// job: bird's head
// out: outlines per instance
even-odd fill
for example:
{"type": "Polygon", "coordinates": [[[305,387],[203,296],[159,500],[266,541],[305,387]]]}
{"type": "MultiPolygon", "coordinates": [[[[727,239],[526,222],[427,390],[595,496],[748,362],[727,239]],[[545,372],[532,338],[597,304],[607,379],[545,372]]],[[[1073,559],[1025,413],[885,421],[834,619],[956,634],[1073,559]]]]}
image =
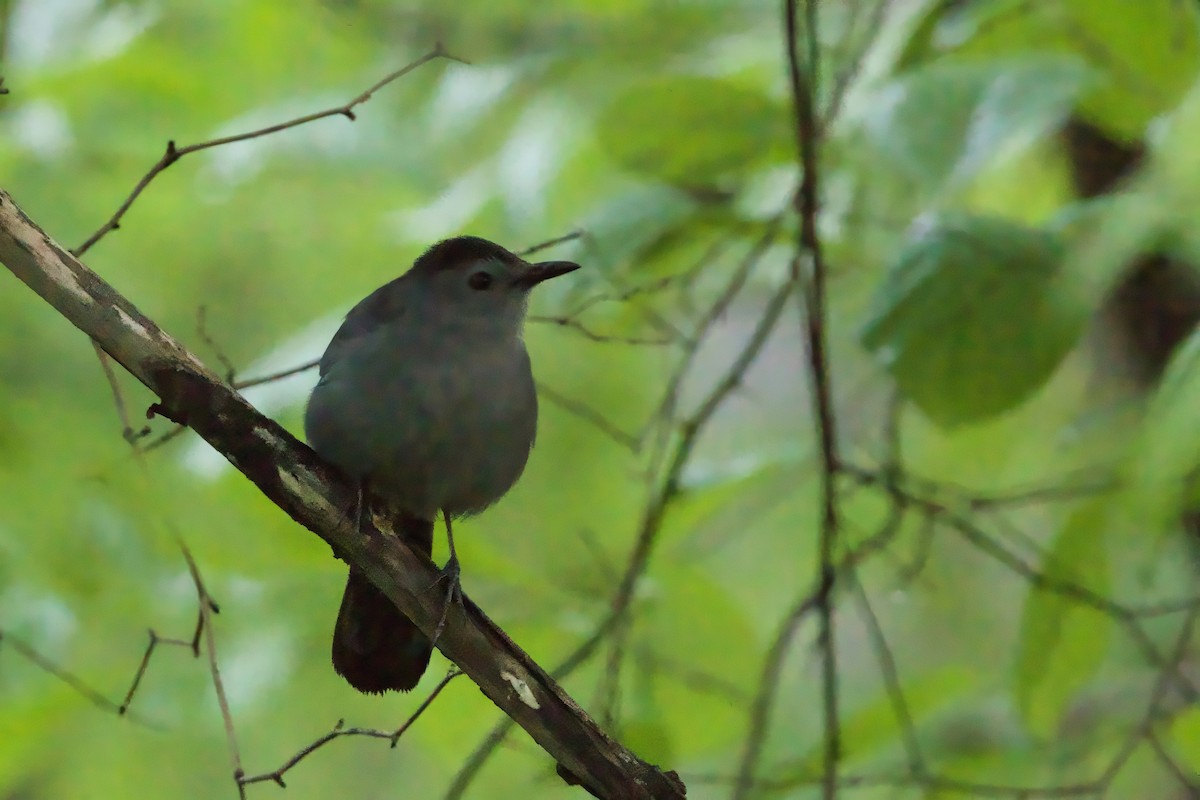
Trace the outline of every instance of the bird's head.
{"type": "Polygon", "coordinates": [[[524,317],[530,290],[541,282],[579,269],[579,264],[565,261],[528,262],[499,245],[479,237],[461,236],[437,242],[418,258],[406,278],[416,281],[423,287],[428,303],[435,305],[438,311],[449,310],[458,319],[494,320],[518,333],[524,317]]]}

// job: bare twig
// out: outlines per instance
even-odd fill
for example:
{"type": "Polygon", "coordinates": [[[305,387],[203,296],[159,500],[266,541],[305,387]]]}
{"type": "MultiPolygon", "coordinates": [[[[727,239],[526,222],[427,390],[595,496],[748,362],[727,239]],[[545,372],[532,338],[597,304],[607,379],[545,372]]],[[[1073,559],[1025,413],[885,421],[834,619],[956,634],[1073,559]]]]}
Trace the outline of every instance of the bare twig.
{"type": "MultiPolygon", "coordinates": [[[[791,262],[795,284],[802,291],[806,312],[805,340],[808,352],[808,370],[817,440],[820,444],[822,513],[818,539],[818,607],[824,741],[822,797],[831,800],[836,797],[841,750],[835,617],[832,599],[835,576],[834,556],[840,525],[836,475],[840,468],[826,329],[826,267],[818,226],[820,202],[819,163],[820,133],[815,96],[819,86],[819,45],[817,0],[805,0],[804,34],[807,53],[802,61],[798,51],[798,0],[784,0],[784,25],[789,78],[795,114],[796,147],[802,173],[800,187],[793,200],[800,223],[797,257],[791,262]],[[807,281],[801,281],[801,254],[807,255],[811,268],[807,281]]],[[[744,774],[753,775],[753,764],[748,764],[744,774]]]]}
{"type": "MultiPolygon", "coordinates": [[[[697,323],[687,340],[682,358],[673,372],[656,410],[647,424],[647,431],[656,424],[661,432],[655,445],[651,459],[650,475],[657,475],[667,455],[667,443],[674,429],[673,424],[683,382],[693,367],[701,345],[717,322],[722,318],[778,235],[784,216],[781,212],[768,221],[761,234],[740,261],[722,290],[697,323]]],[[[645,432],[638,439],[644,438],[645,432]]]]}
{"type": "Polygon", "coordinates": [[[799,599],[784,618],[764,660],[764,667],[750,712],[749,732],[745,741],[732,796],[736,800],[749,797],[758,785],[754,773],[767,732],[770,716],[786,657],[803,620],[818,608],[823,598],[831,589],[831,585],[821,585],[799,599]]]}
{"type": "Polygon", "coordinates": [[[564,243],[580,239],[586,235],[584,231],[580,230],[576,230],[561,236],[546,240],[526,248],[518,252],[517,255],[524,257],[564,243]]]}
{"type": "Polygon", "coordinates": [[[137,450],[139,441],[150,433],[150,426],[144,426],[137,431],[133,429],[120,385],[107,355],[93,339],[92,344],[110,387],[117,412],[122,425],[122,437],[137,450]]]}
{"type": "Polygon", "coordinates": [[[320,359],[314,359],[296,366],[263,376],[251,379],[243,380],[233,383],[234,388],[240,390],[284,379],[300,373],[317,367],[320,363],[320,359]]]}
{"type": "Polygon", "coordinates": [[[207,328],[207,306],[201,305],[197,311],[197,333],[201,340],[210,347],[215,357],[225,370],[224,376],[226,380],[232,384],[236,374],[236,369],[232,362],[225,353],[223,349],[213,338],[207,328]]]}
{"type": "Polygon", "coordinates": [[[233,773],[233,777],[241,797],[245,797],[244,787],[242,782],[244,775],[235,726],[219,668],[211,614],[219,609],[213,600],[204,583],[196,561],[184,542],[180,539],[178,543],[187,564],[189,572],[196,590],[201,621],[198,627],[203,633],[211,680],[217,699],[225,731],[233,773]]]}
{"type": "Polygon", "coordinates": [[[429,53],[385,76],[347,103],[251,131],[204,141],[180,147],[172,140],[168,142],[164,153],[159,159],[142,177],[111,217],[81,244],[72,250],[73,255],[81,256],[110,232],[118,229],[123,218],[133,204],[157,176],[185,156],[200,151],[233,143],[257,138],[333,116],[343,116],[353,122],[356,118],[353,109],[371,99],[374,93],[430,61],[442,58],[462,62],[463,60],[450,54],[438,43],[429,53]]]}
{"type": "Polygon", "coordinates": [[[588,423],[618,444],[634,453],[639,451],[642,443],[640,439],[620,429],[612,423],[601,413],[587,404],[573,399],[538,381],[537,386],[538,393],[566,412],[588,423]]]}
{"type": "MultiPolygon", "coordinates": [[[[149,641],[140,661],[130,686],[123,700],[118,709],[118,713],[122,715],[126,714],[139,687],[146,673],[154,653],[160,645],[184,647],[192,650],[194,656],[199,656],[199,638],[201,631],[200,624],[192,641],[163,637],[159,636],[153,629],[149,629],[149,641]]],[[[203,615],[199,618],[203,621],[203,615]]]]}
{"type": "Polygon", "coordinates": [[[922,749],[916,733],[916,727],[904,692],[895,660],[883,629],[873,608],[867,591],[854,568],[850,568],[845,573],[853,589],[859,605],[862,619],[867,623],[867,629],[888,697],[892,705],[892,711],[899,727],[910,771],[915,775],[926,775],[928,771],[922,749]]]}
{"type": "Polygon", "coordinates": [[[456,668],[451,668],[445,676],[411,715],[394,731],[355,727],[349,728],[344,727],[344,720],[339,720],[329,732],[319,737],[302,748],[279,767],[271,772],[240,778],[239,783],[242,787],[259,782],[271,781],[282,787],[287,788],[282,776],[302,761],[322,747],[335,739],[354,736],[388,740],[394,749],[402,736],[431,705],[452,680],[463,673],[456,668]]]}
{"type": "MultiPolygon", "coordinates": [[[[1168,658],[1169,669],[1161,670],[1153,686],[1146,710],[1139,724],[1131,730],[1101,777],[1099,783],[1104,786],[1110,785],[1143,741],[1151,739],[1154,733],[1154,727],[1162,711],[1162,706],[1173,683],[1172,678],[1176,669],[1184,660],[1195,629],[1200,610],[1199,606],[1189,611],[1177,634],[1175,644],[1168,658]]],[[[1165,759],[1170,765],[1175,763],[1164,752],[1165,759]]],[[[1185,780],[1181,783],[1187,788],[1190,784],[1185,780]]],[[[1194,695],[1190,700],[1195,703],[1194,695]]]]}
{"type": "Polygon", "coordinates": [[[98,708],[125,716],[123,708],[73,674],[59,667],[23,640],[0,628],[0,645],[5,645],[41,670],[57,679],[88,700],[98,708]]]}
{"type": "MultiPolygon", "coordinates": [[[[866,33],[856,52],[848,58],[847,62],[837,75],[830,90],[828,104],[820,123],[822,133],[826,132],[833,124],[840,113],[849,89],[858,76],[871,49],[881,34],[888,29],[889,23],[886,19],[887,13],[894,0],[866,0],[873,4],[872,12],[862,26],[866,33]]],[[[855,5],[855,18],[860,6],[855,5]]],[[[847,41],[851,38],[848,34],[847,41]]]]}
{"type": "Polygon", "coordinates": [[[529,321],[535,323],[548,324],[566,328],[575,332],[592,341],[603,343],[612,343],[632,345],[663,346],[674,344],[674,339],[663,337],[650,337],[624,336],[597,332],[573,316],[562,316],[530,315],[529,321]]]}
{"type": "MultiPolygon", "coordinates": [[[[1103,788],[1094,782],[1037,787],[1009,786],[976,782],[937,775],[919,776],[902,774],[898,775],[844,775],[839,777],[836,789],[916,789],[929,793],[970,798],[1009,798],[1013,800],[1052,800],[1059,798],[1097,797],[1103,788]]],[[[820,776],[798,780],[761,780],[753,782],[752,789],[759,793],[781,793],[793,790],[797,787],[824,783],[824,778],[820,776]]],[[[719,775],[688,775],[690,783],[727,785],[732,778],[719,775]]]]}

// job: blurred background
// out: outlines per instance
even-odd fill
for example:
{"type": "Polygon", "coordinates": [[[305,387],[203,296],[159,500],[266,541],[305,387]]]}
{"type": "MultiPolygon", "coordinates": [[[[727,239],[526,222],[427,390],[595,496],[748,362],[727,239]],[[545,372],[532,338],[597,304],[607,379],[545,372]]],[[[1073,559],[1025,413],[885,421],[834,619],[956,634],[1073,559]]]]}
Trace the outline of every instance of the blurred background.
{"type": "MultiPolygon", "coordinates": [[[[1200,386],[1192,329],[1200,315],[1200,244],[1192,223],[1200,195],[1200,6],[1191,0],[842,0],[817,3],[823,243],[830,276],[827,327],[841,457],[835,688],[823,682],[815,619],[788,620],[814,587],[821,504],[800,294],[788,271],[798,247],[791,197],[800,179],[780,4],[754,1],[565,0],[546,7],[509,1],[259,0],[0,0],[0,185],[61,245],[78,248],[108,219],[165,149],[248,131],[339,105],[440,43],[457,59],[427,63],[342,116],[189,155],[160,175],[83,261],[216,369],[248,381],[317,358],[347,310],[439,238],[472,232],[517,250],[576,233],[542,252],[585,268],[538,291],[526,334],[543,398],[539,441],[522,482],[502,503],[456,530],[466,592],[547,669],[578,653],[611,612],[624,574],[637,576],[619,625],[562,678],[569,693],[640,757],[681,774],[692,797],[819,797],[826,692],[840,698],[842,796],[864,798],[1087,795],[1128,798],[1199,796],[1200,730],[1193,679],[1200,386]],[[754,721],[756,697],[772,712],[754,721]]],[[[346,569],[199,439],[156,418],[133,454],[90,342],[14,278],[0,280],[0,632],[0,761],[0,798],[236,797],[228,745],[206,660],[179,646],[157,651],[124,719],[53,673],[66,672],[116,704],[126,695],[151,631],[190,640],[197,593],[174,537],[185,539],[220,610],[212,630],[245,771],[268,773],[336,723],[393,730],[429,695],[449,666],[440,656],[411,696],[360,697],[332,673],[328,647],[346,569]]],[[[466,678],[455,679],[398,744],[343,737],[286,772],[287,797],[579,797],[519,729],[471,763],[503,716],[466,678]]],[[[312,371],[247,389],[250,400],[298,434],[312,371]]],[[[123,374],[118,380],[135,427],[154,397],[123,374]]],[[[251,798],[285,791],[267,783],[247,786],[251,798]]]]}

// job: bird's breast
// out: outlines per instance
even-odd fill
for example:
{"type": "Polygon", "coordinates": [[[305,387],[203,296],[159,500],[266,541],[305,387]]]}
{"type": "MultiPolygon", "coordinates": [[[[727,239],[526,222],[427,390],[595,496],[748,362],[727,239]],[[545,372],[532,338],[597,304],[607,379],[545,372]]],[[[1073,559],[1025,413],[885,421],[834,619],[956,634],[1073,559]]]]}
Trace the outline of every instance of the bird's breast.
{"type": "Polygon", "coordinates": [[[413,412],[423,423],[411,429],[407,442],[398,442],[390,457],[380,464],[374,483],[381,489],[388,485],[397,497],[429,510],[446,511],[453,515],[472,514],[494,503],[513,486],[525,467],[536,434],[537,402],[528,356],[519,340],[509,347],[491,346],[425,355],[424,380],[408,389],[416,394],[407,410],[398,402],[397,415],[413,412]]]}

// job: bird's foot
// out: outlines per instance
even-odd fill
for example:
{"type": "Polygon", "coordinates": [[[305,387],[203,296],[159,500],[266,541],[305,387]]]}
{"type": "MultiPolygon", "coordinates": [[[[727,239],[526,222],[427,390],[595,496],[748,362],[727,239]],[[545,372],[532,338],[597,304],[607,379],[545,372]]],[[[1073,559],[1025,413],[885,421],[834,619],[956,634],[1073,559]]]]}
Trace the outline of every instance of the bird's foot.
{"type": "Polygon", "coordinates": [[[438,577],[430,588],[434,588],[444,581],[447,585],[442,612],[431,641],[431,645],[435,647],[445,627],[450,609],[455,604],[462,606],[463,602],[460,577],[461,569],[456,555],[452,555],[442,569],[438,577]]]}

